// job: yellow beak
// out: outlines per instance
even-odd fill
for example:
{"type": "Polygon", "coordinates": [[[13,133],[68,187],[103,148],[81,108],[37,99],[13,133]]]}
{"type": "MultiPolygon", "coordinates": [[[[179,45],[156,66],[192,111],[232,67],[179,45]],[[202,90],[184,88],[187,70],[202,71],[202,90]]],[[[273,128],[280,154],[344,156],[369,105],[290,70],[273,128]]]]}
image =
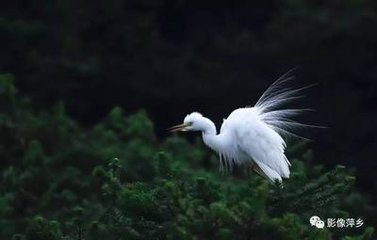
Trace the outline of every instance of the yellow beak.
{"type": "Polygon", "coordinates": [[[182,124],[176,125],[168,129],[170,132],[185,131],[186,131],[186,129],[189,125],[184,123],[182,124]]]}

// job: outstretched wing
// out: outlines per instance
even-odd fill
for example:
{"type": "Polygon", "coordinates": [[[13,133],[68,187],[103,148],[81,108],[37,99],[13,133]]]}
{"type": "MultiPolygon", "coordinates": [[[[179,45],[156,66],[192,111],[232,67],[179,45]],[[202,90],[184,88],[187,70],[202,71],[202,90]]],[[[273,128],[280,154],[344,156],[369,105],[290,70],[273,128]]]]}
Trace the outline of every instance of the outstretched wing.
{"type": "Polygon", "coordinates": [[[314,85],[295,89],[290,88],[286,86],[288,82],[294,78],[293,74],[294,68],[283,75],[278,79],[265,91],[257,102],[254,107],[255,107],[261,120],[266,124],[272,128],[277,132],[284,135],[297,137],[304,138],[293,133],[297,129],[307,127],[320,127],[316,126],[305,124],[300,123],[292,120],[291,117],[295,116],[305,111],[311,111],[311,109],[278,109],[283,105],[293,100],[298,99],[304,97],[301,94],[303,90],[314,85]]]}

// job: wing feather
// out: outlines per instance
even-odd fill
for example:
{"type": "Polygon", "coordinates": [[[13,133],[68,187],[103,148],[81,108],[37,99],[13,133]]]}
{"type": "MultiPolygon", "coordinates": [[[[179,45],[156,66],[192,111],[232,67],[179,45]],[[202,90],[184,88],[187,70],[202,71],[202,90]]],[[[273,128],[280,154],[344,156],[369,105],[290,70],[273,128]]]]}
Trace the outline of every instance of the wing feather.
{"type": "Polygon", "coordinates": [[[253,108],[246,108],[240,110],[236,117],[237,119],[241,119],[242,123],[237,125],[236,134],[239,149],[247,156],[255,162],[262,170],[271,181],[277,180],[281,181],[281,177],[288,178],[290,173],[289,168],[290,163],[284,154],[285,143],[281,136],[261,120],[253,108]]]}
{"type": "Polygon", "coordinates": [[[291,132],[299,128],[314,127],[318,127],[297,122],[292,120],[291,118],[305,111],[310,111],[310,109],[279,109],[281,105],[295,99],[302,98],[301,91],[311,86],[295,89],[285,87],[286,83],[294,77],[291,74],[293,70],[290,70],[276,81],[265,91],[257,102],[254,107],[247,107],[234,110],[224,122],[219,133],[236,133],[231,139],[235,138],[234,145],[231,152],[222,153],[220,163],[222,169],[226,168],[231,168],[233,164],[238,164],[247,161],[254,161],[267,177],[272,181],[276,180],[280,181],[284,178],[288,178],[290,174],[289,166],[291,165],[284,153],[286,146],[285,142],[281,135],[285,135],[303,138],[291,132]]]}

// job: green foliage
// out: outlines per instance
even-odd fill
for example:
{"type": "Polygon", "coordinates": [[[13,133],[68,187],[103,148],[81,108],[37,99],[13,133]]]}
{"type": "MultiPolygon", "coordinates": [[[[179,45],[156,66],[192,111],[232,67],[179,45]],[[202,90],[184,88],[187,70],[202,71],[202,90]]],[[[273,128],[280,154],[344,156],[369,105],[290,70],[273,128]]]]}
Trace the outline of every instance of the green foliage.
{"type": "MultiPolygon", "coordinates": [[[[18,4],[8,3],[0,5],[0,41],[2,48],[0,54],[0,71],[11,72],[16,76],[17,82],[39,106],[50,107],[62,99],[68,108],[82,122],[99,120],[114,104],[121,104],[127,109],[145,108],[152,115],[160,133],[178,112],[196,105],[219,122],[227,111],[242,103],[251,104],[268,83],[293,66],[299,66],[297,86],[319,82],[319,87],[310,90],[304,107],[313,107],[319,110],[312,122],[331,127],[331,134],[323,134],[317,144],[322,150],[315,153],[322,163],[334,164],[345,161],[358,167],[358,174],[366,190],[376,196],[377,183],[372,166],[377,152],[376,136],[377,130],[373,123],[377,117],[375,105],[376,99],[377,31],[372,27],[377,25],[377,5],[375,0],[325,1],[291,0],[236,1],[226,0],[157,0],[61,1],[22,1],[18,4]],[[349,149],[357,149],[350,156],[349,149]]],[[[126,135],[124,126],[126,119],[120,107],[110,113],[111,128],[122,140],[126,135]]],[[[17,94],[11,84],[5,84],[0,90],[3,94],[0,100],[0,109],[10,111],[17,94]]],[[[150,121],[130,121],[136,126],[127,128],[131,135],[144,134],[147,138],[153,131],[137,131],[139,124],[149,125],[150,121]]],[[[101,140],[117,141],[109,127],[103,132],[100,127],[98,133],[109,137],[101,140]]],[[[97,142],[109,160],[115,147],[103,147],[101,142],[97,142]]],[[[14,82],[10,74],[2,74],[0,82],[14,82]]],[[[12,124],[3,113],[0,121],[12,124]]],[[[41,119],[36,122],[28,119],[34,127],[41,119]]],[[[11,140],[8,145],[5,149],[13,146],[11,140]]],[[[71,134],[66,130],[69,140],[71,134]]],[[[32,130],[25,124],[26,130],[32,130]]]]}
{"type": "MultiPolygon", "coordinates": [[[[223,175],[218,172],[216,158],[213,153],[204,148],[200,142],[191,143],[175,135],[159,142],[153,132],[153,125],[143,110],[126,118],[121,108],[115,107],[105,120],[90,129],[83,129],[66,115],[62,103],[47,113],[34,111],[28,102],[15,97],[16,90],[0,92],[2,99],[14,98],[14,108],[0,111],[6,121],[0,121],[0,127],[4,133],[1,137],[0,148],[1,168],[0,197],[0,239],[44,240],[64,239],[224,239],[372,239],[376,211],[356,189],[354,185],[355,179],[345,167],[339,166],[327,172],[320,166],[311,164],[313,155],[304,145],[298,143],[287,150],[289,154],[296,157],[292,162],[292,177],[284,182],[284,186],[272,184],[250,171],[238,169],[235,174],[223,175]],[[309,225],[309,217],[317,215],[324,219],[331,217],[363,217],[365,222],[363,227],[356,229],[317,229],[309,225]]],[[[0,88],[13,89],[9,75],[0,77],[0,88]]]]}
{"type": "Polygon", "coordinates": [[[50,221],[40,216],[36,216],[31,220],[27,229],[26,234],[27,239],[34,240],[57,240],[61,239],[61,234],[59,224],[57,221],[50,221]]]}

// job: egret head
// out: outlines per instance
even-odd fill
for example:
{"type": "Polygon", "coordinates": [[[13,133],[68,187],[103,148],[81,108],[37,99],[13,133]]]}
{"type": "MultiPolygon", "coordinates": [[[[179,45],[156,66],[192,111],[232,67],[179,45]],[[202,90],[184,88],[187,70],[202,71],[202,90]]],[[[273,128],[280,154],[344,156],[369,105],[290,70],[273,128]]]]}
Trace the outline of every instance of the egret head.
{"type": "Polygon", "coordinates": [[[181,124],[171,127],[170,130],[171,132],[184,131],[203,131],[204,129],[204,123],[206,119],[201,114],[197,112],[193,112],[193,113],[187,115],[184,119],[183,124],[181,124]]]}

